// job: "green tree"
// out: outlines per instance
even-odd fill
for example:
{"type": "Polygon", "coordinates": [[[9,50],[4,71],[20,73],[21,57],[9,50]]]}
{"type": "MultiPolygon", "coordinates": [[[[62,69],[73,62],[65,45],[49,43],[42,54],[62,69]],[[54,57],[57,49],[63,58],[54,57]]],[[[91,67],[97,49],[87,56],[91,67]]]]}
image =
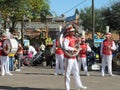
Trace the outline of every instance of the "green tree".
{"type": "Polygon", "coordinates": [[[4,28],[6,28],[6,21],[8,18],[12,21],[9,22],[11,22],[10,26],[11,30],[11,32],[13,32],[16,25],[20,20],[22,22],[24,18],[22,17],[25,16],[26,16],[31,19],[35,19],[39,17],[38,16],[40,17],[40,12],[45,10],[48,11],[49,11],[49,5],[48,0],[0,0],[0,5],[1,17],[4,21],[4,28]]]}
{"type": "Polygon", "coordinates": [[[111,6],[112,19],[111,17],[112,21],[111,19],[111,27],[113,30],[117,30],[117,31],[119,34],[119,41],[120,39],[120,22],[119,24],[120,20],[120,1],[115,3],[111,6]]]}
{"type": "Polygon", "coordinates": [[[106,24],[104,21],[104,17],[102,15],[102,10],[100,9],[95,9],[95,31],[98,32],[104,33],[105,32],[105,28],[106,24]]]}
{"type": "MultiPolygon", "coordinates": [[[[89,7],[85,8],[85,9],[80,11],[80,18],[82,21],[82,23],[80,23],[84,26],[85,30],[88,29],[90,33],[91,31],[92,33],[92,8],[90,7],[89,7]]],[[[103,29],[105,24],[103,20],[102,13],[101,15],[101,10],[99,9],[95,9],[95,32],[99,32],[97,31],[102,32],[103,32],[103,29]]]]}
{"type": "Polygon", "coordinates": [[[92,12],[91,11],[92,9],[88,7],[83,9],[80,11],[80,18],[82,21],[82,23],[81,24],[86,28],[84,29],[88,29],[90,32],[92,28],[92,12]]]}
{"type": "Polygon", "coordinates": [[[120,10],[120,1],[116,2],[114,2],[110,7],[106,8],[103,9],[102,14],[104,18],[104,20],[106,24],[106,25],[110,26],[110,30],[114,31],[118,31],[118,32],[120,36],[120,22],[119,24],[120,20],[120,12],[119,14],[120,10]]]}
{"type": "Polygon", "coordinates": [[[103,8],[101,14],[102,12],[102,16],[104,20],[106,26],[111,26],[112,16],[112,15],[111,11],[109,7],[105,8],[103,8]]]}
{"type": "Polygon", "coordinates": [[[112,19],[111,17],[112,20],[110,20],[114,22],[111,22],[111,27],[114,29],[118,30],[119,29],[120,31],[120,22],[119,24],[120,20],[120,1],[115,3],[111,6],[111,13],[112,17],[111,15],[112,19]]]}
{"type": "MultiPolygon", "coordinates": [[[[28,3],[27,7],[30,13],[30,16],[32,16],[32,19],[35,19],[39,17],[39,19],[42,12],[43,16],[47,15],[48,13],[45,12],[49,12],[50,7],[49,6],[49,0],[26,0],[28,1],[27,5],[28,3]]],[[[43,18],[42,16],[41,18],[43,18]]]]}
{"type": "Polygon", "coordinates": [[[9,22],[7,20],[9,19],[10,20],[9,23],[9,25],[10,23],[9,28],[11,28],[11,32],[13,32],[16,25],[18,21],[22,20],[23,16],[23,15],[27,14],[25,7],[24,9],[25,4],[23,3],[27,3],[23,0],[1,0],[0,2],[0,6],[1,16],[3,17],[1,17],[4,21],[4,28],[6,28],[6,22],[9,22]]]}

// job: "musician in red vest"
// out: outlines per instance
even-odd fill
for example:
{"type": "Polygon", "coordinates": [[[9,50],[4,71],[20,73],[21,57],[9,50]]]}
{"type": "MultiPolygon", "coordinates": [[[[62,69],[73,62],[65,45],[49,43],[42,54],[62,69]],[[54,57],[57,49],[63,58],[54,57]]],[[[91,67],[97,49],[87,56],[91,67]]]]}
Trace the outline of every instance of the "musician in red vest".
{"type": "Polygon", "coordinates": [[[55,74],[53,75],[57,75],[60,74],[64,75],[64,53],[59,45],[59,43],[58,38],[57,38],[54,43],[52,48],[55,50],[55,57],[56,61],[55,74]],[[59,71],[60,71],[60,72],[59,73],[59,71]]]}
{"type": "Polygon", "coordinates": [[[1,61],[1,76],[10,75],[11,76],[12,75],[10,71],[9,70],[9,59],[8,52],[7,51],[9,47],[8,48],[9,44],[8,42],[3,42],[7,39],[7,35],[8,34],[4,33],[2,35],[2,47],[1,45],[2,50],[1,61]]]}
{"type": "MultiPolygon", "coordinates": [[[[79,70],[76,58],[76,56],[69,56],[65,53],[64,52],[66,60],[65,61],[65,70],[66,68],[65,73],[65,80],[66,90],[70,90],[70,80],[71,70],[72,72],[72,73],[74,77],[77,90],[82,90],[87,88],[87,87],[82,85],[81,79],[79,75],[79,70]]],[[[72,24],[70,24],[66,26],[66,30],[67,34],[65,37],[63,44],[65,50],[69,52],[69,51],[73,51],[72,52],[79,50],[73,47],[76,45],[77,41],[78,40],[74,37],[75,33],[75,29],[72,24]]]]}
{"type": "Polygon", "coordinates": [[[105,73],[105,69],[107,63],[108,69],[108,71],[109,75],[114,76],[112,72],[112,51],[117,49],[116,48],[114,41],[111,39],[111,33],[109,32],[107,33],[106,34],[106,38],[101,44],[101,49],[100,53],[101,51],[102,63],[102,69],[101,72],[103,77],[105,73]]]}
{"type": "Polygon", "coordinates": [[[1,61],[2,51],[2,41],[0,37],[0,59],[1,61]]]}
{"type": "Polygon", "coordinates": [[[86,56],[87,52],[90,52],[91,50],[90,46],[88,46],[90,45],[85,42],[85,37],[83,37],[82,36],[81,41],[80,47],[81,49],[78,56],[78,64],[80,71],[81,69],[81,63],[83,66],[84,72],[86,76],[90,76],[89,75],[87,67],[87,63],[86,56]]]}

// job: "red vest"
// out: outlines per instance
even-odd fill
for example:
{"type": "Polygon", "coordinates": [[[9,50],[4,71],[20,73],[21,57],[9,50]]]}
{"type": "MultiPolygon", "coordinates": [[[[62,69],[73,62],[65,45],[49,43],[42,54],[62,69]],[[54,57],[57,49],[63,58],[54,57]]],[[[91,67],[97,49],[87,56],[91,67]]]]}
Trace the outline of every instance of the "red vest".
{"type": "Polygon", "coordinates": [[[106,55],[111,55],[112,53],[111,46],[112,48],[112,42],[114,41],[108,40],[104,40],[103,43],[102,53],[106,55]]]}
{"type": "MultiPolygon", "coordinates": [[[[0,56],[3,55],[1,56],[6,56],[9,55],[5,53],[3,49],[1,50],[0,51],[0,56]]],[[[0,43],[0,47],[4,48],[3,47],[4,40],[2,40],[1,42],[0,40],[1,45],[0,43]]],[[[7,47],[6,46],[6,48],[7,48],[7,47]]]]}
{"type": "MultiPolygon", "coordinates": [[[[73,37],[67,36],[66,37],[69,41],[69,45],[70,47],[74,47],[76,43],[76,39],[72,36],[73,37]]],[[[70,58],[75,59],[76,57],[75,56],[71,57],[70,57],[65,54],[64,56],[67,58],[70,58]]]]}
{"type": "Polygon", "coordinates": [[[86,58],[87,48],[87,44],[85,43],[86,44],[81,44],[80,47],[81,49],[79,53],[79,57],[84,58],[86,58]]]}
{"type": "MultiPolygon", "coordinates": [[[[2,48],[2,41],[0,41],[0,47],[2,48]]],[[[2,50],[1,48],[0,51],[0,57],[2,54],[2,50]]]]}
{"type": "Polygon", "coordinates": [[[57,54],[61,54],[59,55],[63,54],[64,54],[64,53],[60,47],[59,45],[59,41],[57,39],[56,42],[56,49],[55,53],[57,54]]]}

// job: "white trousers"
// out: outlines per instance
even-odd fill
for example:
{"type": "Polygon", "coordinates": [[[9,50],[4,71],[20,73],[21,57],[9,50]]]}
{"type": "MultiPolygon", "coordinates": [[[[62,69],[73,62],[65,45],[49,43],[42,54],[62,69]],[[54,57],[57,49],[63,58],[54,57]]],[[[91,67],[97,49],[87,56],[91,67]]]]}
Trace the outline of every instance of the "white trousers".
{"type": "Polygon", "coordinates": [[[55,67],[55,73],[57,73],[58,74],[59,73],[59,70],[60,70],[61,72],[60,72],[62,74],[64,73],[64,61],[63,60],[64,59],[64,55],[63,54],[57,54],[55,56],[56,57],[56,67],[55,67]],[[60,68],[60,69],[59,69],[60,68]]]}
{"type": "Polygon", "coordinates": [[[108,65],[108,72],[111,76],[112,72],[112,55],[103,55],[102,60],[102,71],[101,69],[102,75],[104,75],[106,64],[108,65]]]}
{"type": "Polygon", "coordinates": [[[65,66],[66,64],[65,69],[65,81],[66,79],[65,83],[66,87],[66,90],[70,90],[70,80],[71,70],[73,75],[74,76],[76,88],[79,88],[83,86],[79,75],[79,71],[77,62],[76,58],[75,60],[71,59],[67,59],[65,60],[66,62],[65,66]]]}
{"type": "Polygon", "coordinates": [[[9,56],[1,56],[1,74],[3,75],[9,73],[10,73],[9,68],[9,56]]]}
{"type": "Polygon", "coordinates": [[[87,74],[88,72],[87,66],[87,62],[86,58],[80,58],[79,56],[78,61],[78,65],[80,72],[81,70],[81,65],[83,65],[84,73],[87,74]]]}

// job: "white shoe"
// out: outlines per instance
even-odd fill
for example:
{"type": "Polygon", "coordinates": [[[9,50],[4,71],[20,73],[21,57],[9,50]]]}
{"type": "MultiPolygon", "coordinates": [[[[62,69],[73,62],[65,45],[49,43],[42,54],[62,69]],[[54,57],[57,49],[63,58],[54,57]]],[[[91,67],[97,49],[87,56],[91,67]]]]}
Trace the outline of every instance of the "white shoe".
{"type": "Polygon", "coordinates": [[[21,69],[17,69],[14,71],[21,71],[21,69]]]}
{"type": "Polygon", "coordinates": [[[100,75],[103,77],[104,77],[104,74],[100,75]]]}
{"type": "Polygon", "coordinates": [[[62,75],[65,75],[65,73],[62,73],[62,75]]]}
{"type": "Polygon", "coordinates": [[[83,86],[79,89],[87,89],[87,86],[83,86]]]}
{"type": "Polygon", "coordinates": [[[110,76],[114,77],[115,75],[114,74],[110,74],[110,76]]]}
{"type": "Polygon", "coordinates": [[[59,75],[56,73],[54,73],[54,75],[59,75]]]}
{"type": "Polygon", "coordinates": [[[88,72],[86,75],[86,76],[90,76],[88,72]]]}
{"type": "Polygon", "coordinates": [[[5,74],[1,74],[1,76],[5,76],[5,74]]]}
{"type": "Polygon", "coordinates": [[[85,86],[83,86],[77,89],[78,90],[84,90],[88,88],[85,86]]]}
{"type": "Polygon", "coordinates": [[[14,74],[10,73],[6,73],[6,75],[12,76],[14,74]]]}

